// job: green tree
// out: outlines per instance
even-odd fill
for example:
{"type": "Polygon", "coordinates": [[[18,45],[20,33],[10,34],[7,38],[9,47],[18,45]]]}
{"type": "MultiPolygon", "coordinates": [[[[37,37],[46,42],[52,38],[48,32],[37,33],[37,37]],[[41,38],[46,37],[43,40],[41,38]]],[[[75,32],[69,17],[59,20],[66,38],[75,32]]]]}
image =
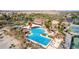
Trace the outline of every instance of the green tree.
{"type": "Polygon", "coordinates": [[[50,18],[46,23],[45,21],[45,27],[48,28],[49,32],[50,31],[52,27],[52,23],[50,18]]]}

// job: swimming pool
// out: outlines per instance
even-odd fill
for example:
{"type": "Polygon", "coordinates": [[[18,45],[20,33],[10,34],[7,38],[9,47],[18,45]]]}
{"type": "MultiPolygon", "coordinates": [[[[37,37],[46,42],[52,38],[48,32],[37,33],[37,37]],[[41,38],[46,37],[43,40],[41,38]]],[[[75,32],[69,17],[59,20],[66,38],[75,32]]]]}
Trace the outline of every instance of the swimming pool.
{"type": "Polygon", "coordinates": [[[74,49],[79,49],[79,36],[73,36],[72,39],[71,43],[71,47],[69,48],[74,49]]]}
{"type": "Polygon", "coordinates": [[[40,35],[42,34],[46,34],[44,29],[42,28],[33,28],[30,30],[32,34],[31,33],[28,37],[29,39],[27,40],[30,40],[39,44],[44,47],[47,47],[49,44],[51,40],[49,39],[51,38],[47,38],[43,36],[40,35]]]}
{"type": "Polygon", "coordinates": [[[70,26],[69,30],[70,30],[71,33],[79,35],[79,25],[72,25],[74,26],[70,26]]]}
{"type": "Polygon", "coordinates": [[[79,33],[79,27],[76,26],[72,26],[71,29],[73,32],[79,33]]]}

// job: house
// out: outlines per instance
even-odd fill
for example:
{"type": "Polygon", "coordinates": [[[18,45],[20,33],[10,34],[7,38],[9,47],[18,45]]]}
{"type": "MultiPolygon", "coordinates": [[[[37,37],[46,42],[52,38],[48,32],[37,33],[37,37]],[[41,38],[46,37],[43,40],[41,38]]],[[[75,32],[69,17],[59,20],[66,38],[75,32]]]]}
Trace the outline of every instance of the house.
{"type": "Polygon", "coordinates": [[[48,19],[36,18],[35,18],[33,22],[36,24],[41,25],[48,20],[48,19]]]}
{"type": "Polygon", "coordinates": [[[69,17],[70,18],[66,18],[66,21],[69,23],[73,23],[74,20],[73,19],[69,17]]]}

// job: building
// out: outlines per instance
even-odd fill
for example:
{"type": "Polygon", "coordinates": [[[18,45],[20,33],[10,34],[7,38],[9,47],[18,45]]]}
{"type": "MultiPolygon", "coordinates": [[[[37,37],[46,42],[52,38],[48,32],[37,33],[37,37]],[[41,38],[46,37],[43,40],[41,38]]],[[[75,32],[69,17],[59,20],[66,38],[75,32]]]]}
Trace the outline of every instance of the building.
{"type": "Polygon", "coordinates": [[[66,21],[69,23],[73,23],[75,21],[73,19],[69,17],[70,18],[66,18],[66,21]]]}
{"type": "Polygon", "coordinates": [[[36,18],[35,18],[33,22],[36,24],[42,25],[44,22],[48,21],[48,19],[36,18]]]}

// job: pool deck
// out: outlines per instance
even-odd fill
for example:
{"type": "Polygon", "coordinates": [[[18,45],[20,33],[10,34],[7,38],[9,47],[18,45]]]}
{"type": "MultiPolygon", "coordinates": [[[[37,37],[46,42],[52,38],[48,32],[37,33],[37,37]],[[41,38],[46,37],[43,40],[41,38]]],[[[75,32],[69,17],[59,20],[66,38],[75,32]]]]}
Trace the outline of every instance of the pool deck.
{"type": "MultiPolygon", "coordinates": [[[[44,36],[40,34],[40,36],[47,38],[51,40],[46,46],[42,44],[40,44],[40,43],[35,41],[31,39],[29,39],[29,40],[42,46],[45,48],[50,49],[55,49],[59,48],[59,47],[61,43],[61,39],[59,40],[58,38],[55,43],[53,40],[53,38],[49,38],[46,34],[46,36],[44,36]],[[52,41],[54,42],[51,42],[52,41]]],[[[44,29],[45,33],[48,33],[50,35],[56,35],[54,33],[52,34],[47,31],[45,27],[44,29]]],[[[65,43],[67,44],[66,47],[69,48],[70,48],[70,45],[69,43],[71,42],[69,41],[65,43]],[[69,45],[68,45],[68,44],[69,44],[69,45]]],[[[35,27],[34,24],[33,27],[35,27]]],[[[41,25],[40,28],[42,28],[41,25]]],[[[38,25],[38,27],[39,27],[39,26],[38,25]]],[[[34,33],[30,32],[33,33],[31,35],[34,33]]],[[[29,36],[30,36],[30,35],[29,34],[29,36]]],[[[67,40],[67,39],[66,38],[66,40],[67,40]]]]}

